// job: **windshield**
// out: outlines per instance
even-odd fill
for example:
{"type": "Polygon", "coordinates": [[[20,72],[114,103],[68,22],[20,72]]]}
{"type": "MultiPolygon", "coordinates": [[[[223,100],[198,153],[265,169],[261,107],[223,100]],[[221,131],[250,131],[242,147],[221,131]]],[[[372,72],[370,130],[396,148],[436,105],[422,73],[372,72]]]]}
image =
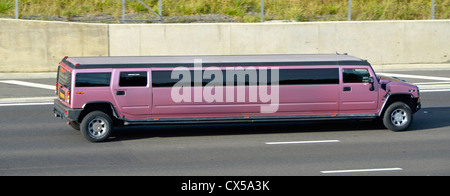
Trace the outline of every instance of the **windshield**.
{"type": "Polygon", "coordinates": [[[65,69],[63,67],[59,66],[58,75],[58,82],[63,86],[69,89],[70,89],[71,75],[71,73],[65,69]]]}

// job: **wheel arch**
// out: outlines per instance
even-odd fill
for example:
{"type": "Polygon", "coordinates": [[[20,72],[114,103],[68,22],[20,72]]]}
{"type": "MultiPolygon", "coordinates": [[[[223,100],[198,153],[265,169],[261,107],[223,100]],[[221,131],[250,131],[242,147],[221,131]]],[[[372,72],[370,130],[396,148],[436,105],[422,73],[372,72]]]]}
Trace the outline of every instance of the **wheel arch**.
{"type": "Polygon", "coordinates": [[[384,114],[386,110],[391,104],[396,102],[399,101],[403,102],[408,105],[411,109],[412,110],[414,110],[415,106],[414,105],[414,99],[415,99],[413,95],[409,93],[397,93],[393,94],[390,94],[386,99],[378,115],[378,116],[382,117],[384,114]]]}
{"type": "Polygon", "coordinates": [[[111,119],[113,119],[117,120],[118,115],[112,103],[105,101],[91,101],[93,102],[88,102],[83,105],[82,109],[83,109],[78,119],[78,122],[81,122],[86,115],[93,111],[101,111],[110,116],[111,119]]]}

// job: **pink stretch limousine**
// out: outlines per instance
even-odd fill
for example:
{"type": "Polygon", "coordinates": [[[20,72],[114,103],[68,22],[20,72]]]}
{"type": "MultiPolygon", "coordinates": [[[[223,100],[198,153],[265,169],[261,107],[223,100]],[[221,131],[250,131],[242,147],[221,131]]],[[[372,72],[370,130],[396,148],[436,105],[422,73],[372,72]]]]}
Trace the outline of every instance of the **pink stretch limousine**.
{"type": "Polygon", "coordinates": [[[318,55],[245,55],[223,56],[161,56],[139,57],[66,57],[59,63],[56,87],[57,99],[55,99],[54,112],[56,117],[65,118],[72,127],[79,130],[86,139],[93,142],[106,141],[114,126],[166,124],[257,122],[353,119],[372,119],[381,118],[387,128],[396,131],[407,130],[413,119],[413,114],[420,109],[419,87],[395,79],[377,76],[368,62],[348,55],[316,54],[318,55]]]}

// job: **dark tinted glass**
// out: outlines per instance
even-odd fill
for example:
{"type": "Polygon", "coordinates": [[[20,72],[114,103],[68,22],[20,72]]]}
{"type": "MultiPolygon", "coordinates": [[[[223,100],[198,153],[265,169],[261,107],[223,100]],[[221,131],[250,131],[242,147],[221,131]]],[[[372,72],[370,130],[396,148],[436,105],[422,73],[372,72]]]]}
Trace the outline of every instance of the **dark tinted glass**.
{"type": "Polygon", "coordinates": [[[370,75],[367,69],[343,69],[343,79],[344,83],[368,83],[370,80],[370,75]]]}
{"type": "Polygon", "coordinates": [[[123,87],[138,86],[147,86],[147,72],[122,72],[120,73],[119,86],[123,87]]]}
{"type": "Polygon", "coordinates": [[[70,88],[71,77],[71,73],[67,70],[60,66],[58,68],[58,75],[57,73],[58,81],[59,83],[67,88],[70,88]]]}
{"type": "MultiPolygon", "coordinates": [[[[152,71],[152,83],[153,87],[173,87],[174,85],[182,80],[184,75],[191,77],[187,80],[191,82],[185,86],[189,85],[194,86],[194,71],[189,71],[179,75],[178,74],[182,72],[176,72],[175,77],[179,76],[179,79],[171,79],[172,71],[152,71]]],[[[206,86],[207,84],[214,85],[219,85],[226,86],[226,70],[219,71],[221,72],[216,71],[212,71],[213,74],[209,75],[211,79],[204,79],[204,70],[201,75],[202,81],[202,86],[206,86]],[[210,83],[215,80],[217,82],[216,75],[219,72],[222,76],[222,80],[219,79],[220,83],[210,83]]],[[[256,77],[257,79],[257,71],[251,76],[247,72],[241,71],[235,71],[233,75],[234,80],[234,85],[237,86],[238,82],[243,83],[248,86],[250,83],[250,77],[256,77]]],[[[268,70],[269,76],[270,74],[270,70],[268,70]]],[[[269,78],[270,80],[270,75],[269,78]]]]}
{"type": "Polygon", "coordinates": [[[78,87],[103,87],[108,86],[110,85],[111,73],[79,73],[77,74],[76,75],[76,82],[75,86],[78,87]]]}
{"type": "MultiPolygon", "coordinates": [[[[325,84],[339,84],[339,72],[338,68],[328,68],[324,69],[279,69],[279,85],[302,85],[325,84]]],[[[152,71],[152,81],[153,87],[172,87],[182,79],[183,75],[179,75],[180,79],[171,79],[171,71],[152,71]]],[[[234,86],[238,86],[238,82],[247,86],[256,84],[254,84],[249,81],[254,81],[255,76],[257,78],[257,82],[259,83],[260,75],[261,71],[254,71],[252,74],[252,71],[233,71],[233,78],[234,86]]],[[[206,85],[210,82],[215,79],[216,76],[213,74],[210,79],[202,79],[202,86],[206,85]]],[[[266,75],[267,73],[267,85],[271,85],[272,78],[271,75],[272,74],[270,69],[268,69],[266,75]]],[[[190,71],[185,74],[190,76],[191,86],[194,86],[193,80],[194,78],[194,71],[190,71]]],[[[226,86],[227,71],[222,70],[223,81],[222,86],[226,86]]],[[[202,75],[203,78],[203,72],[202,75]]]]}
{"type": "MultiPolygon", "coordinates": [[[[181,80],[183,76],[181,74],[179,79],[171,79],[171,75],[172,71],[152,71],[152,86],[155,87],[173,87],[177,82],[181,80]]],[[[190,81],[193,79],[189,79],[190,81]]]]}
{"type": "Polygon", "coordinates": [[[279,85],[304,85],[325,84],[339,84],[339,72],[337,68],[328,68],[324,69],[279,69],[279,85]]]}

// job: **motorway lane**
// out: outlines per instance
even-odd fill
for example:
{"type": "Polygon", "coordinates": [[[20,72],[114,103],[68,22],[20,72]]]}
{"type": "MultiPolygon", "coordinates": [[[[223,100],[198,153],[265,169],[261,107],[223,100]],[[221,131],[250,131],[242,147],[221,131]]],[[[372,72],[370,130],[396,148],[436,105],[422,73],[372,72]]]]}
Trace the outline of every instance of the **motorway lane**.
{"type": "MultiPolygon", "coordinates": [[[[414,122],[407,132],[392,132],[375,123],[350,121],[319,123],[276,123],[220,125],[170,126],[120,128],[113,134],[110,142],[93,144],[85,141],[79,132],[73,130],[62,120],[53,117],[51,105],[17,106],[5,106],[0,108],[0,176],[7,175],[450,175],[450,99],[450,92],[422,93],[423,109],[416,113],[414,122]],[[351,173],[338,173],[330,174],[325,171],[365,169],[388,169],[401,167],[401,170],[371,171],[351,173]],[[269,145],[266,142],[307,141],[320,141],[323,140],[336,140],[340,142],[269,145]]],[[[10,94],[1,96],[19,95],[23,97],[29,96],[24,89],[31,88],[18,86],[15,91],[13,87],[7,89],[10,94]]],[[[52,85],[54,79],[39,79],[32,81],[52,85]]],[[[52,96],[53,91],[41,89],[42,96],[52,96]]],[[[1,87],[11,84],[0,84],[1,87]]],[[[410,74],[427,75],[421,73],[410,74]]]]}
{"type": "Polygon", "coordinates": [[[110,142],[93,144],[84,140],[78,132],[73,130],[61,120],[53,117],[51,113],[52,105],[37,106],[2,107],[0,119],[0,175],[217,175],[450,175],[450,124],[449,107],[425,108],[415,116],[415,120],[409,131],[396,133],[370,122],[357,122],[353,121],[320,123],[283,123],[244,125],[165,126],[151,127],[121,128],[113,134],[110,142]],[[320,171],[379,168],[394,168],[404,169],[399,171],[356,173],[322,174],[320,171]],[[329,143],[274,145],[267,145],[266,142],[292,141],[316,141],[319,140],[337,140],[341,142],[329,143]]]}
{"type": "MultiPolygon", "coordinates": [[[[51,90],[47,89],[37,88],[26,86],[17,85],[5,83],[1,82],[4,81],[12,81],[10,80],[1,80],[0,78],[0,89],[2,90],[0,94],[0,99],[3,98],[7,98],[28,97],[42,97],[55,96],[54,93],[55,88],[51,90]]],[[[25,79],[15,80],[18,81],[23,81],[35,83],[40,84],[53,85],[54,87],[55,83],[55,79],[51,79],[47,78],[48,79],[25,79]]]]}

